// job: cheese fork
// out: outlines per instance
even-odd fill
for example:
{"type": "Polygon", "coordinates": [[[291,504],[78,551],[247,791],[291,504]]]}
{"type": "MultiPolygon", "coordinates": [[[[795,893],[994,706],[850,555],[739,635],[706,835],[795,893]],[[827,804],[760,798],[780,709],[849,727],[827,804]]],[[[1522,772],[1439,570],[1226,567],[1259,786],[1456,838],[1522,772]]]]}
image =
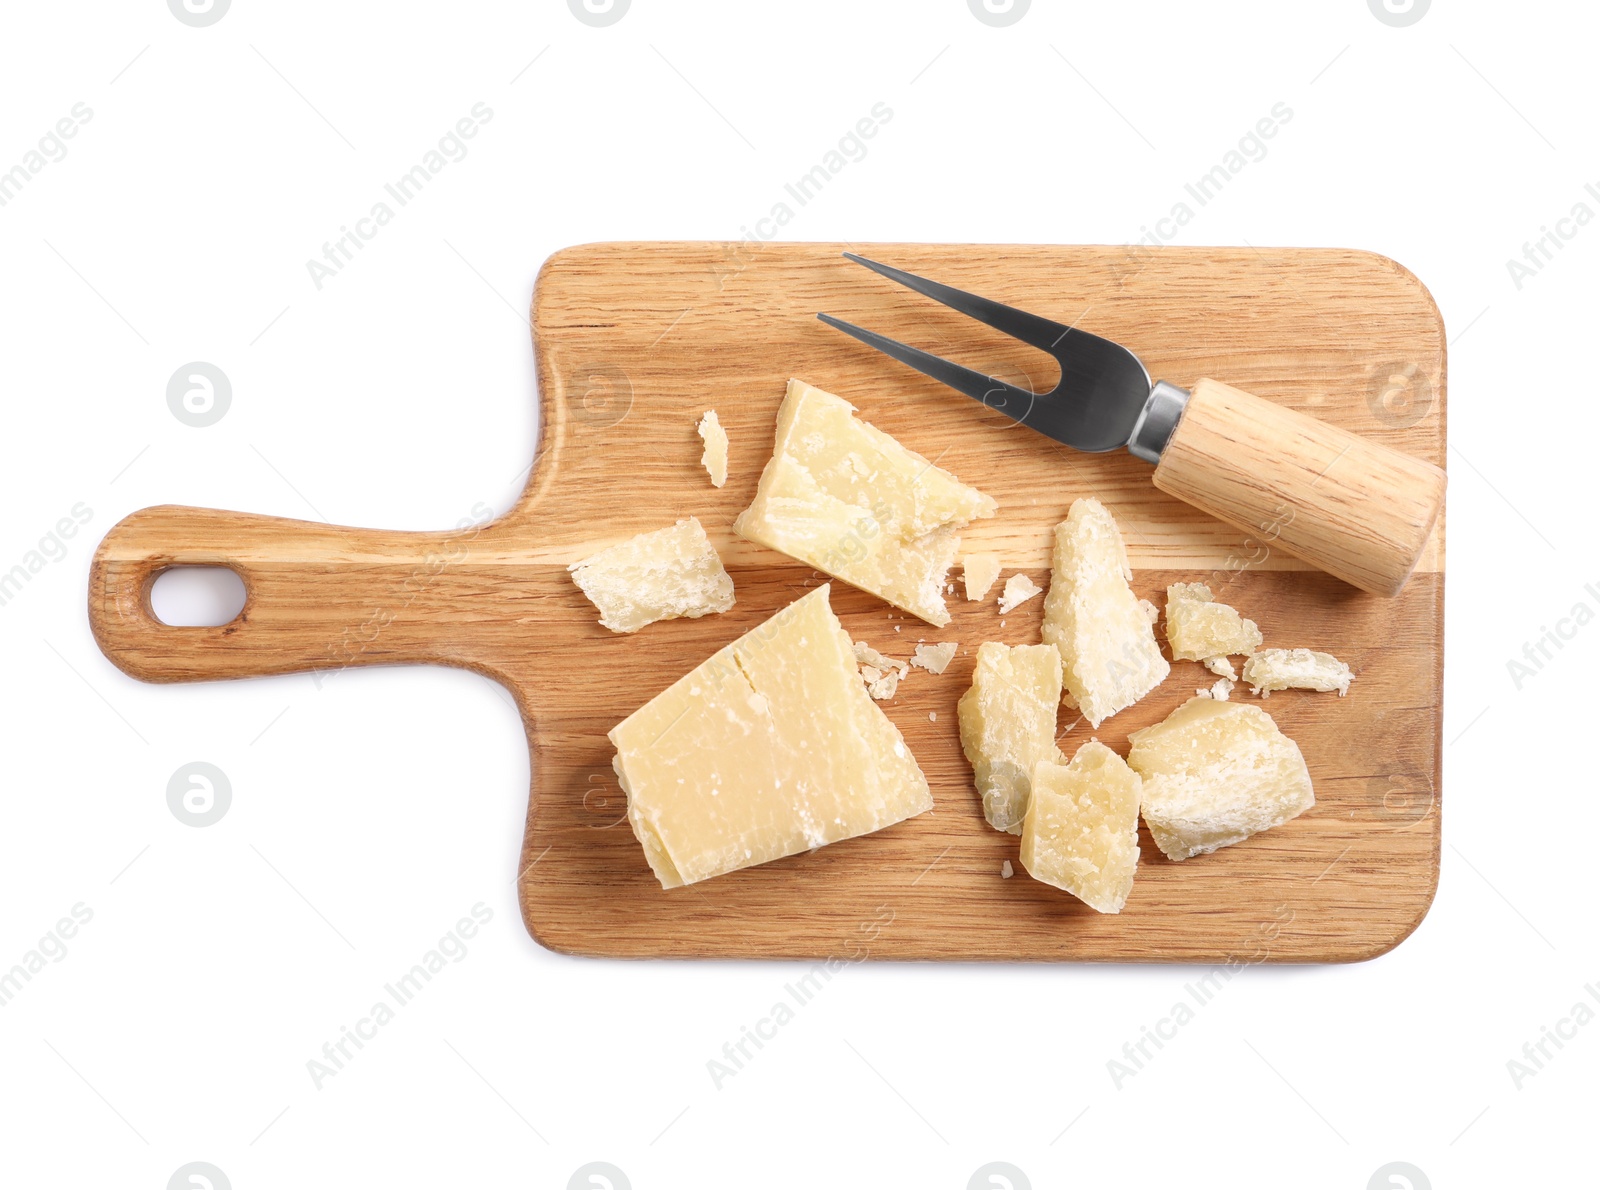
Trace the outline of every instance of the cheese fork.
{"type": "Polygon", "coordinates": [[[1127,348],[1091,333],[846,252],[852,261],[1051,355],[1061,368],[1061,379],[1050,391],[1037,394],[821,312],[818,319],[1021,423],[1077,450],[1103,452],[1124,448],[1154,466],[1155,487],[1368,592],[1392,597],[1404,586],[1426,546],[1443,503],[1446,473],[1424,461],[1215,380],[1202,378],[1188,391],[1162,380],[1152,384],[1144,364],[1127,348]]]}

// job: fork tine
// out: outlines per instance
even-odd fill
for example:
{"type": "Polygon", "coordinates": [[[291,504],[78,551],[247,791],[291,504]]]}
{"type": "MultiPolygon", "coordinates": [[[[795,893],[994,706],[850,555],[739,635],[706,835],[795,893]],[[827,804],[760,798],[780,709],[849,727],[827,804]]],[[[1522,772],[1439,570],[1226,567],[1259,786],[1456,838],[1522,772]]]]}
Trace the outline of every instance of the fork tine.
{"type": "Polygon", "coordinates": [[[1072,328],[1034,314],[894,268],[846,251],[844,256],[848,259],[1041,350],[1054,353],[1061,343],[1072,335],[1072,328]]]}
{"type": "Polygon", "coordinates": [[[1036,394],[887,337],[843,321],[825,313],[818,313],[818,319],[934,379],[1018,421],[1024,421],[1033,406],[1036,394]]]}

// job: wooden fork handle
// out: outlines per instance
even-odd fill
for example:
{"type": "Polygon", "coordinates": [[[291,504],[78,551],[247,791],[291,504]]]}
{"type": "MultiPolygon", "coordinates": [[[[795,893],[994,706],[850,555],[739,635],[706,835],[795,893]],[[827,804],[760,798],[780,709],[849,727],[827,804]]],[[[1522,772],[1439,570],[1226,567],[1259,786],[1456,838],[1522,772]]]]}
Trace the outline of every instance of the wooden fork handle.
{"type": "Polygon", "coordinates": [[[1154,474],[1155,487],[1368,592],[1389,596],[1397,594],[1413,571],[1429,539],[1444,501],[1445,471],[1429,463],[1215,380],[1198,380],[1161,455],[1154,474]]]}

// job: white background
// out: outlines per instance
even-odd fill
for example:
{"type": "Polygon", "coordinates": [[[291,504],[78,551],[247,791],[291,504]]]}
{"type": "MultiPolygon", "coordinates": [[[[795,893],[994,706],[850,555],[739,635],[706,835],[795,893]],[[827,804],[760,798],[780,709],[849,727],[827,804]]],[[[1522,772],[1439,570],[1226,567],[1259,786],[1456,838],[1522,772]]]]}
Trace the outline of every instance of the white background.
{"type": "Polygon", "coordinates": [[[1506,1065],[1600,981],[1587,855],[1600,828],[1591,769],[1597,628],[1587,627],[1518,691],[1506,663],[1600,582],[1593,527],[1595,223],[1519,289],[1505,263],[1597,189],[1592,5],[1440,1],[1410,28],[1382,24],[1362,1],[1123,4],[1042,1],[1010,28],[981,24],[962,0],[772,5],[637,0],[618,24],[591,28],[556,0],[436,5],[239,0],[210,28],[186,27],[158,0],[6,5],[0,47],[0,169],[10,169],[78,102],[94,116],[0,211],[0,327],[5,379],[0,570],[18,562],[78,502],[91,521],[0,613],[6,773],[0,847],[0,968],[20,960],[78,902],[94,917],[0,1012],[0,1185],[162,1187],[185,1162],[210,1161],[236,1186],[562,1186],[587,1161],[613,1162],[635,1186],[964,1185],[983,1162],[1010,1161],[1037,1187],[1112,1183],[1362,1187],[1385,1162],[1410,1161],[1436,1186],[1544,1184],[1591,1167],[1600,1024],[1586,1026],[1519,1090],[1506,1065]],[[778,999],[796,964],[587,962],[545,953],[523,933],[513,891],[529,774],[521,724],[505,692],[466,672],[383,669],[222,685],[141,686],[101,657],[84,622],[86,572],[96,541],[128,511],[170,501],[390,528],[439,528],[514,499],[536,435],[525,310],[538,264],[558,247],[594,239],[737,238],[878,101],[894,121],[785,231],[790,238],[1123,243],[1139,235],[1279,101],[1294,119],[1175,243],[1360,246],[1396,257],[1428,283],[1449,325],[1451,478],[1443,875],[1435,907],[1415,935],[1387,957],[1347,968],[1251,968],[1119,1091],[1105,1063],[1171,1008],[1193,968],[854,966],[719,1091],[705,1064],[778,999]],[[494,917],[469,950],[319,1091],[305,1065],[479,901],[494,917]],[[494,118],[434,183],[319,292],[305,264],[480,101],[494,118]],[[165,403],[168,377],[193,359],[215,363],[233,382],[229,413],[209,429],[182,425],[165,403]],[[220,765],[233,786],[227,816],[198,830],[168,811],[167,779],[193,759],[220,765]]]}

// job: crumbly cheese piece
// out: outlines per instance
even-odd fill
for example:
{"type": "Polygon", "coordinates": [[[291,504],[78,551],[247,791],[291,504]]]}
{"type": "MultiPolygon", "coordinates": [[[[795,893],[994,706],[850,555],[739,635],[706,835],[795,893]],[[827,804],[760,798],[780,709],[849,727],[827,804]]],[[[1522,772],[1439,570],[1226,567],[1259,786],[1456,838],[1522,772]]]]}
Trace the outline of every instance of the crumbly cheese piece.
{"type": "Polygon", "coordinates": [[[612,729],[608,736],[617,750],[613,765],[628,799],[628,817],[653,872],[665,888],[677,887],[887,827],[933,807],[929,786],[898,729],[869,698],[859,676],[851,641],[829,606],[829,587],[825,583],[719,651],[612,729]]]}
{"type": "Polygon", "coordinates": [[[1065,704],[1079,708],[1093,727],[1139,700],[1165,678],[1171,669],[1154,639],[1154,606],[1137,598],[1129,585],[1132,576],[1122,537],[1113,517],[1098,500],[1087,498],[1074,501],[1067,519],[1056,527],[1051,583],[1045,604],[1042,638],[1059,649],[1063,663],[1065,704]]]}
{"type": "Polygon", "coordinates": [[[1119,913],[1131,892],[1139,857],[1138,828],[1142,779],[1113,750],[1093,740],[1081,746],[1068,765],[1041,761],[1032,772],[1032,789],[1020,846],[1021,864],[1034,878],[1070,892],[1100,913],[1119,913]]]}
{"type": "Polygon", "coordinates": [[[1265,649],[1247,658],[1243,670],[1243,680],[1251,685],[1253,693],[1265,698],[1273,691],[1296,688],[1325,692],[1337,691],[1340,696],[1347,694],[1353,676],[1348,665],[1329,654],[1301,648],[1275,649],[1265,649]]]}
{"type": "Polygon", "coordinates": [[[855,416],[855,408],[843,399],[793,379],[778,415],[773,457],[765,467],[753,503],[738,517],[733,528],[743,537],[779,551],[882,598],[938,627],[951,620],[943,599],[945,576],[959,549],[958,531],[971,520],[994,515],[996,502],[855,416]]]}
{"type": "Polygon", "coordinates": [[[1026,574],[1018,573],[1008,578],[998,603],[998,610],[1003,615],[1008,614],[1022,603],[1042,593],[1043,589],[1038,586],[1026,574]]]}
{"type": "Polygon", "coordinates": [[[1209,688],[1209,696],[1218,701],[1227,701],[1234,687],[1234,681],[1223,676],[1209,688]]]}
{"type": "Polygon", "coordinates": [[[1214,656],[1203,659],[1203,663],[1208,670],[1214,674],[1232,681],[1236,681],[1239,675],[1230,658],[1223,656],[1214,656]]]}
{"type": "Polygon", "coordinates": [[[1027,805],[1032,770],[1038,761],[1062,759],[1055,742],[1056,714],[1061,692],[1062,673],[1059,655],[1051,645],[1010,646],[988,641],[979,647],[972,685],[957,704],[962,748],[972,766],[987,821],[998,830],[1020,834],[1027,805]]]}
{"type": "Polygon", "coordinates": [[[1167,635],[1174,659],[1206,661],[1231,655],[1252,653],[1262,645],[1262,635],[1254,621],[1244,618],[1232,607],[1215,601],[1210,589],[1205,583],[1178,583],[1168,586],[1166,607],[1167,635]]]}
{"type": "Polygon", "coordinates": [[[918,643],[910,661],[911,665],[923,668],[933,674],[943,674],[958,649],[958,642],[939,642],[932,645],[918,643]]]}
{"type": "Polygon", "coordinates": [[[1280,732],[1268,713],[1251,705],[1196,697],[1179,706],[1165,721],[1130,734],[1129,765],[1143,777],[1142,813],[1156,843],[1171,860],[1182,860],[1227,846],[1292,819],[1311,807],[1315,801],[1309,772],[1297,744],[1280,732]]]}
{"type": "Polygon", "coordinates": [[[630,633],[657,621],[682,617],[697,618],[712,612],[727,612],[735,603],[733,584],[697,518],[690,517],[666,528],[644,533],[601,551],[568,567],[578,588],[601,611],[600,624],[615,632],[630,633]]]}
{"type": "Polygon", "coordinates": [[[895,660],[884,655],[865,642],[857,641],[853,644],[854,655],[860,668],[861,676],[871,697],[880,701],[892,698],[896,693],[898,685],[909,674],[909,664],[895,660]]]}
{"type": "Polygon", "coordinates": [[[1003,879],[1009,879],[1013,877],[1014,873],[1013,866],[1010,860],[1002,860],[1001,871],[1001,875],[1003,879]]]}
{"type": "Polygon", "coordinates": [[[889,658],[864,641],[854,641],[852,647],[853,653],[859,665],[876,667],[881,670],[893,668],[901,664],[889,658]]]}
{"type": "Polygon", "coordinates": [[[966,600],[971,601],[980,601],[984,599],[997,580],[1001,571],[1001,562],[997,553],[976,553],[963,556],[961,560],[966,600]]]}
{"type": "Polygon", "coordinates": [[[729,440],[715,410],[707,410],[698,423],[696,429],[704,444],[701,463],[707,470],[714,487],[721,488],[726,483],[727,473],[729,440]]]}
{"type": "Polygon", "coordinates": [[[866,684],[866,688],[870,696],[877,701],[892,699],[897,692],[898,685],[905,675],[899,670],[879,671],[870,666],[862,666],[861,675],[866,684]]]}

